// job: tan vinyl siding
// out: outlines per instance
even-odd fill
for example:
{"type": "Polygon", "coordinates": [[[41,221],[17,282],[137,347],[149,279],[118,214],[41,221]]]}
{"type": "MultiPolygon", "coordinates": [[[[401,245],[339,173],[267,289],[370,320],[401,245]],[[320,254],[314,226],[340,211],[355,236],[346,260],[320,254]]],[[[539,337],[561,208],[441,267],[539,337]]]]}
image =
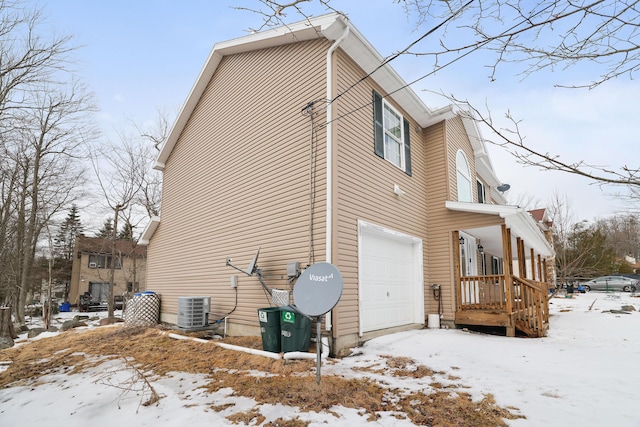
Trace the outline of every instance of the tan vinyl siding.
{"type": "MultiPolygon", "coordinates": [[[[232,275],[238,275],[238,307],[229,320],[249,326],[258,326],[256,309],[270,305],[257,279],[225,265],[225,259],[232,256],[234,265],[245,270],[259,246],[261,250],[258,263],[270,287],[286,288],[286,262],[297,260],[306,266],[309,252],[309,160],[311,131],[309,118],[301,114],[302,107],[310,101],[324,98],[326,41],[311,41],[233,55],[223,58],[166,163],[161,222],[149,245],[149,265],[148,288],[162,294],[162,312],[165,317],[177,314],[177,296],[211,296],[212,321],[233,309],[235,296],[229,280],[232,275]]],[[[324,130],[318,132],[318,150],[314,234],[316,259],[323,260],[325,208],[324,130]]]]}
{"type": "MultiPolygon", "coordinates": [[[[386,160],[374,155],[374,131],[371,81],[367,80],[358,84],[335,102],[334,127],[337,138],[336,187],[336,203],[334,207],[334,216],[336,220],[334,261],[341,270],[344,281],[344,291],[337,309],[337,318],[334,325],[337,335],[358,333],[358,220],[363,220],[423,239],[423,246],[426,254],[426,219],[425,154],[421,134],[412,118],[406,115],[390,97],[386,99],[411,122],[411,135],[412,177],[386,160]],[[393,193],[393,185],[397,183],[406,194],[400,198],[393,193]]],[[[349,58],[338,49],[336,93],[344,91],[360,79],[365,73],[349,58]]],[[[379,93],[384,94],[379,87],[374,87],[379,93]]]]}
{"type": "MultiPolygon", "coordinates": [[[[424,131],[427,149],[428,169],[427,191],[429,195],[428,204],[429,219],[428,228],[429,253],[427,277],[428,283],[439,283],[442,287],[442,297],[445,321],[453,321],[455,309],[455,296],[454,292],[455,272],[454,248],[453,233],[456,230],[502,224],[499,216],[470,214],[461,212],[450,211],[444,206],[447,200],[457,201],[457,185],[456,154],[459,149],[463,150],[469,162],[472,181],[473,200],[477,200],[477,189],[475,185],[475,167],[473,151],[461,120],[457,117],[429,127],[424,131]]],[[[427,310],[435,310],[437,303],[426,294],[427,310]]]]}
{"type": "MultiPolygon", "coordinates": [[[[428,128],[424,132],[428,175],[427,176],[427,192],[429,196],[427,205],[428,219],[428,237],[429,247],[427,263],[429,267],[425,276],[426,283],[431,284],[437,283],[441,285],[441,295],[442,303],[445,308],[445,321],[452,317],[446,313],[446,308],[451,306],[455,299],[452,293],[452,282],[453,260],[451,241],[447,236],[451,226],[447,217],[445,202],[455,186],[450,179],[451,170],[455,171],[455,161],[451,165],[449,152],[446,143],[446,122],[441,122],[428,128]]],[[[438,313],[438,302],[433,299],[432,293],[425,291],[425,311],[432,313],[438,313]]]]}

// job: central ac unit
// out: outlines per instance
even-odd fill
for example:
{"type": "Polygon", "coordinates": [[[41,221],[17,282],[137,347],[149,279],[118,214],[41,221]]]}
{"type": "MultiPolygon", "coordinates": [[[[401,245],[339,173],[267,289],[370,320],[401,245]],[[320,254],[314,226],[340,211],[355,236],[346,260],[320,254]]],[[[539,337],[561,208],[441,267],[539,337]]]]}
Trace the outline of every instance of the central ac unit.
{"type": "Polygon", "coordinates": [[[196,297],[178,297],[178,316],[177,327],[184,329],[192,329],[204,327],[208,325],[208,317],[210,310],[210,297],[205,297],[200,296],[196,297]]]}

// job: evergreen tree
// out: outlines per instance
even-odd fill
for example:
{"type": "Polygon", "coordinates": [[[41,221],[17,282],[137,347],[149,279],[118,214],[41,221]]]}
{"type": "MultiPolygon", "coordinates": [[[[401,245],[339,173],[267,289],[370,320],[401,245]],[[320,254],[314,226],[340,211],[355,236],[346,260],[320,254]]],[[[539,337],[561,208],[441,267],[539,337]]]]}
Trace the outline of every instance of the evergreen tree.
{"type": "Polygon", "coordinates": [[[113,218],[109,217],[111,218],[107,218],[103,224],[102,228],[97,232],[96,236],[99,237],[107,239],[112,237],[113,233],[113,218]]]}
{"type": "Polygon", "coordinates": [[[118,235],[118,239],[120,240],[124,240],[133,241],[133,229],[133,225],[129,222],[127,220],[121,229],[118,235]]]}
{"type": "Polygon", "coordinates": [[[64,221],[60,226],[58,233],[54,239],[54,247],[56,258],[72,261],[76,236],[84,231],[79,215],[77,206],[73,204],[67,216],[64,221]]]}
{"type": "Polygon", "coordinates": [[[53,281],[64,283],[65,287],[64,300],[67,301],[70,286],[72,267],[76,237],[83,232],[83,227],[79,215],[77,206],[73,204],[67,216],[61,225],[57,235],[54,239],[53,281]]]}

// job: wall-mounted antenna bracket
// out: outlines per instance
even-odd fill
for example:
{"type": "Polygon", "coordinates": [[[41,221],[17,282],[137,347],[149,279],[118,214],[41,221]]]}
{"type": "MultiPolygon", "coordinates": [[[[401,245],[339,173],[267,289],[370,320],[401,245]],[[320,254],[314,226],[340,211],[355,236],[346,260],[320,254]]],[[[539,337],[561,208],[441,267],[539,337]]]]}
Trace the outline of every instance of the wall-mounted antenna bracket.
{"type": "Polygon", "coordinates": [[[244,270],[236,266],[231,263],[232,259],[227,256],[225,264],[249,276],[257,276],[258,279],[261,285],[270,296],[272,294],[271,289],[268,288],[264,282],[261,269],[258,268],[257,263],[260,251],[259,247],[256,253],[246,270],[244,270]]]}

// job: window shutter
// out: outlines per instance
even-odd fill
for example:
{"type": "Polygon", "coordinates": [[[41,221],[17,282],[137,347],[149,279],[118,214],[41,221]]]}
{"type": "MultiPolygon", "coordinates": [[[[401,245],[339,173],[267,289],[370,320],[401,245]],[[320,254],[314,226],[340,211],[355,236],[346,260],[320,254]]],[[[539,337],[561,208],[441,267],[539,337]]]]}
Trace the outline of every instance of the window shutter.
{"type": "Polygon", "coordinates": [[[405,166],[405,170],[406,174],[410,176],[412,175],[411,162],[410,138],[410,124],[408,120],[404,117],[404,144],[405,166]]]}
{"type": "Polygon", "coordinates": [[[383,115],[382,98],[377,92],[373,91],[373,100],[374,122],[374,153],[380,157],[384,158],[384,140],[383,119],[383,115]]]}

